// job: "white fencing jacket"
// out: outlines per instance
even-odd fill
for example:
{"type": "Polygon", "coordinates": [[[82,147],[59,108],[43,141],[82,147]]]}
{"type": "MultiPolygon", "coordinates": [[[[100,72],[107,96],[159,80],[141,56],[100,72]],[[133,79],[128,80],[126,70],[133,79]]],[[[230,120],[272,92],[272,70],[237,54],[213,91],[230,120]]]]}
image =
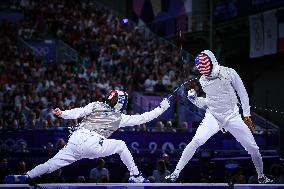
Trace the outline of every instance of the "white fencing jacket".
{"type": "Polygon", "coordinates": [[[234,69],[225,67],[219,65],[213,53],[208,50],[206,50],[201,53],[207,54],[210,58],[213,65],[212,73],[208,76],[202,75],[199,81],[200,81],[202,88],[206,95],[206,97],[199,97],[191,99],[192,103],[201,108],[206,108],[221,124],[225,122],[235,111],[238,102],[237,95],[239,96],[244,116],[250,116],[250,108],[248,95],[245,88],[243,83],[240,77],[234,69]]]}
{"type": "Polygon", "coordinates": [[[82,117],[84,117],[80,123],[77,129],[82,128],[87,129],[91,131],[94,131],[99,134],[107,138],[120,127],[133,126],[145,123],[150,121],[156,118],[162,114],[165,110],[160,107],[158,107],[151,111],[144,113],[140,115],[126,115],[120,112],[115,111],[106,104],[102,102],[93,102],[81,108],[75,108],[70,110],[62,111],[61,117],[65,119],[76,119],[82,117]]]}

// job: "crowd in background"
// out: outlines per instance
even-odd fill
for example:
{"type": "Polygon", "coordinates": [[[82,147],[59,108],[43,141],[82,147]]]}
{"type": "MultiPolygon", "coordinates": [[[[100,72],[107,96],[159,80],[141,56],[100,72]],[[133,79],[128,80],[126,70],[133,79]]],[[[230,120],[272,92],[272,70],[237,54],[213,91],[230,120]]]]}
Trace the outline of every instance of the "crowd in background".
{"type": "MultiPolygon", "coordinates": [[[[179,52],[177,48],[162,42],[157,38],[146,39],[133,24],[123,22],[111,12],[97,7],[92,3],[72,1],[14,1],[13,7],[23,11],[25,19],[14,25],[8,22],[2,22],[0,30],[1,34],[0,43],[3,48],[0,49],[0,108],[0,130],[45,129],[55,129],[75,125],[77,120],[67,121],[60,119],[56,119],[52,113],[53,108],[58,107],[63,110],[83,106],[92,101],[102,101],[107,91],[111,89],[124,90],[128,92],[130,100],[128,113],[133,114],[131,107],[131,95],[133,91],[143,92],[153,95],[164,95],[169,93],[179,85],[181,80],[181,74],[179,64],[179,52]],[[77,50],[82,58],[82,63],[68,62],[57,62],[53,60],[47,63],[35,58],[31,51],[20,48],[21,39],[43,40],[48,38],[59,38],[77,50]]],[[[158,126],[173,125],[166,120],[162,123],[157,123],[158,126]]],[[[195,71],[190,70],[190,76],[194,77],[195,71]]],[[[144,126],[140,127],[145,130],[144,126]]]]}

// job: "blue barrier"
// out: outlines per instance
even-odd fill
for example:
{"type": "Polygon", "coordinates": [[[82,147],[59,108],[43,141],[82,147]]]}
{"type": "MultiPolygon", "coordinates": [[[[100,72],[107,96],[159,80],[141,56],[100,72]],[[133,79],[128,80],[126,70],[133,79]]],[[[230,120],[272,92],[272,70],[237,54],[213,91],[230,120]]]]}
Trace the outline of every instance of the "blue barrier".
{"type": "MultiPolygon", "coordinates": [[[[180,153],[191,140],[195,133],[193,132],[139,132],[126,131],[122,132],[115,132],[110,138],[119,139],[125,141],[132,153],[138,156],[146,156],[151,157],[161,153],[176,154],[180,155],[180,153]]],[[[25,130],[27,131],[9,132],[0,132],[0,152],[1,148],[12,149],[17,149],[17,147],[22,142],[26,143],[28,148],[41,148],[49,142],[55,144],[58,139],[63,137],[67,142],[69,133],[68,131],[54,130],[25,130]]],[[[201,148],[203,150],[215,150],[224,151],[228,150],[234,152],[238,156],[247,155],[247,153],[239,143],[234,138],[231,134],[219,132],[207,141],[201,148]]],[[[274,135],[254,135],[256,141],[261,150],[265,150],[271,152],[269,155],[277,155],[277,153],[279,146],[278,136],[274,135]]],[[[224,157],[223,153],[221,157],[224,157]]]]}

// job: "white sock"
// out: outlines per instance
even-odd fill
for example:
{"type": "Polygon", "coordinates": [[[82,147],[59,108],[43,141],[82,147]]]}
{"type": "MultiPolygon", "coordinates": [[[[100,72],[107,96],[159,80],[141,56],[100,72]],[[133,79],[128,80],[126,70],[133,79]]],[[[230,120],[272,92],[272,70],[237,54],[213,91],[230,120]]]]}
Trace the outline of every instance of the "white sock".
{"type": "Polygon", "coordinates": [[[197,142],[193,141],[191,141],[186,147],[183,152],[181,157],[178,163],[174,172],[175,174],[179,175],[181,171],[189,161],[192,157],[194,154],[196,150],[199,146],[197,142]]]}
{"type": "Polygon", "coordinates": [[[256,154],[251,154],[252,160],[253,162],[258,175],[258,178],[260,178],[264,176],[263,169],[263,163],[261,155],[258,151],[256,154]]]}

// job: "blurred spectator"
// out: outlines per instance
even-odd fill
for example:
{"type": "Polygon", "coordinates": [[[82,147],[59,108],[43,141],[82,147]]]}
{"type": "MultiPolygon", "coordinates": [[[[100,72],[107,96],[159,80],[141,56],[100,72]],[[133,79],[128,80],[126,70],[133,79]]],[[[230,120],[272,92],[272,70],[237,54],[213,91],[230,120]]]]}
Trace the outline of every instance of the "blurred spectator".
{"type": "Polygon", "coordinates": [[[202,183],[208,183],[209,182],[209,178],[208,174],[204,172],[200,172],[200,177],[199,182],[202,183]]]}
{"type": "Polygon", "coordinates": [[[143,132],[147,132],[150,130],[148,129],[146,124],[142,124],[138,126],[138,131],[143,132]]]}
{"type": "Polygon", "coordinates": [[[158,79],[157,83],[154,87],[154,92],[158,94],[163,94],[167,92],[167,89],[164,84],[163,84],[161,79],[158,79]]]}
{"type": "Polygon", "coordinates": [[[26,174],[26,163],[24,161],[20,161],[18,164],[17,169],[17,173],[18,175],[22,175],[26,174]]]}
{"type": "Polygon", "coordinates": [[[123,183],[128,183],[129,177],[130,177],[130,173],[131,172],[127,171],[126,172],[122,178],[121,181],[123,183]]]}
{"type": "Polygon", "coordinates": [[[105,165],[105,161],[101,158],[98,159],[98,164],[96,168],[91,169],[89,178],[89,182],[98,183],[104,183],[109,182],[109,173],[108,169],[104,167],[105,165]]]}
{"type": "Polygon", "coordinates": [[[20,129],[20,127],[17,119],[14,119],[11,125],[10,124],[10,129],[8,130],[16,130],[20,129]]]}
{"type": "Polygon", "coordinates": [[[27,144],[23,141],[22,140],[19,144],[18,149],[15,151],[18,153],[28,153],[29,151],[27,148],[27,144]]]}
{"type": "Polygon", "coordinates": [[[165,165],[170,172],[173,172],[175,168],[175,166],[171,163],[170,158],[170,157],[167,153],[163,153],[162,155],[162,159],[165,163],[165,165]]]}
{"type": "Polygon", "coordinates": [[[59,169],[51,173],[47,176],[47,181],[45,182],[54,183],[64,183],[65,181],[65,179],[62,175],[62,169],[59,169]]]}
{"type": "Polygon", "coordinates": [[[39,129],[40,127],[40,121],[37,119],[36,114],[35,112],[30,112],[30,113],[29,117],[25,124],[24,128],[27,129],[39,129]]]}
{"type": "Polygon", "coordinates": [[[49,129],[49,125],[47,120],[43,120],[42,123],[41,128],[44,130],[48,130],[49,129]]]}
{"type": "Polygon", "coordinates": [[[235,169],[232,175],[233,183],[240,184],[245,184],[246,182],[245,175],[244,177],[242,169],[243,168],[239,167],[235,169]]]}
{"type": "Polygon", "coordinates": [[[281,164],[273,164],[270,168],[269,174],[272,176],[275,184],[282,184],[284,183],[283,170],[283,166],[282,168],[281,164]]]}
{"type": "Polygon", "coordinates": [[[165,129],[166,131],[175,132],[176,132],[176,129],[173,128],[173,125],[172,120],[171,122],[170,120],[166,122],[165,129]]]}
{"type": "Polygon", "coordinates": [[[180,125],[180,129],[178,129],[182,132],[187,132],[188,130],[188,123],[186,122],[182,122],[180,125]]]}
{"type": "Polygon", "coordinates": [[[156,85],[157,81],[155,80],[154,79],[153,73],[152,75],[151,73],[145,81],[144,84],[145,92],[153,93],[154,91],[154,86],[156,85]]]}
{"type": "Polygon", "coordinates": [[[56,150],[58,151],[65,147],[66,143],[64,139],[61,138],[57,140],[56,145],[56,150]]]}
{"type": "Polygon", "coordinates": [[[155,182],[155,177],[154,176],[150,176],[147,178],[150,182],[151,183],[155,183],[156,181],[155,182]]]}
{"type": "Polygon", "coordinates": [[[6,130],[7,128],[7,123],[5,122],[4,121],[1,117],[0,119],[0,130],[6,130]]]}
{"type": "Polygon", "coordinates": [[[256,171],[254,169],[254,174],[253,175],[249,177],[248,182],[248,184],[258,184],[258,176],[256,171]]]}
{"type": "Polygon", "coordinates": [[[0,164],[0,183],[3,184],[5,183],[5,179],[4,181],[6,175],[8,175],[12,173],[10,168],[8,166],[8,160],[6,158],[2,158],[4,159],[1,159],[0,164]]]}
{"type": "Polygon", "coordinates": [[[158,160],[157,163],[157,167],[156,167],[157,169],[153,171],[153,177],[155,178],[155,182],[160,183],[164,183],[166,182],[165,177],[166,176],[170,175],[170,171],[166,169],[168,168],[166,166],[164,160],[158,160]]]}
{"type": "Polygon", "coordinates": [[[76,180],[77,183],[86,183],[86,180],[84,176],[78,176],[76,180]]]}
{"type": "Polygon", "coordinates": [[[18,120],[20,120],[22,118],[26,118],[25,115],[22,110],[20,105],[16,105],[15,108],[13,117],[18,120]]]}
{"type": "Polygon", "coordinates": [[[54,146],[51,142],[47,142],[49,143],[45,146],[43,146],[43,151],[49,155],[50,156],[52,156],[55,152],[54,146]]]}
{"type": "Polygon", "coordinates": [[[158,121],[157,123],[156,121],[155,128],[154,127],[153,131],[162,132],[165,130],[165,126],[163,122],[162,121],[158,121]]]}

